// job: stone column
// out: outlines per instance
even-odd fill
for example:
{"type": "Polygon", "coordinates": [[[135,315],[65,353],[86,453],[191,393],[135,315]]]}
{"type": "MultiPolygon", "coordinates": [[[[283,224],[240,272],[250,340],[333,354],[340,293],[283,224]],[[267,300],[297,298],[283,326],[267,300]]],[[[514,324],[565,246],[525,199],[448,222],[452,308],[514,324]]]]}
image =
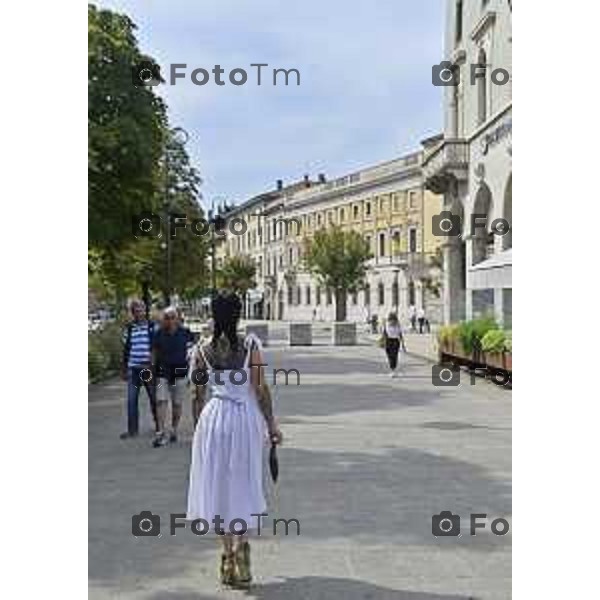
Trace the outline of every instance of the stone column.
{"type": "Polygon", "coordinates": [[[464,294],[461,278],[462,268],[462,261],[461,242],[459,237],[448,237],[442,247],[444,260],[443,279],[443,315],[444,323],[456,322],[463,318],[463,311],[462,306],[464,294]]]}

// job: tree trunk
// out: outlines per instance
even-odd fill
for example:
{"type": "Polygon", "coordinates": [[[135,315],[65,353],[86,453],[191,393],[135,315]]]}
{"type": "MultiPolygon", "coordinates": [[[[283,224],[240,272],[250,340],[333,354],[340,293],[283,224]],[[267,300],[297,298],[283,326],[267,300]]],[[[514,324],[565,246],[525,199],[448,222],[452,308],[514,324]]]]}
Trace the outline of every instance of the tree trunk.
{"type": "Polygon", "coordinates": [[[335,310],[336,316],[335,321],[342,322],[346,320],[346,296],[347,298],[346,290],[338,287],[335,291],[335,310]]]}

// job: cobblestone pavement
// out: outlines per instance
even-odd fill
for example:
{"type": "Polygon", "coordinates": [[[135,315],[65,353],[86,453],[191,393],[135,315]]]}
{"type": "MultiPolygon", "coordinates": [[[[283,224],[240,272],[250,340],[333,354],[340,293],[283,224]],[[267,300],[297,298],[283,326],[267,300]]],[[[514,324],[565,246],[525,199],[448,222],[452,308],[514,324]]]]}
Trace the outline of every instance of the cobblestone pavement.
{"type": "MultiPolygon", "coordinates": [[[[249,597],[271,600],[339,599],[410,600],[508,599],[511,587],[511,533],[503,537],[491,534],[490,519],[511,516],[511,392],[479,379],[471,383],[465,374],[459,387],[434,387],[431,379],[432,363],[413,354],[406,357],[400,379],[388,378],[381,351],[365,336],[359,346],[334,348],[323,344],[305,348],[288,348],[277,333],[267,351],[268,368],[298,368],[301,385],[275,386],[277,409],[287,442],[280,450],[280,481],[274,493],[268,516],[300,520],[300,536],[267,533],[252,543],[256,584],[249,597]],[[448,509],[461,516],[461,537],[433,537],[432,515],[448,509]],[[474,537],[469,533],[469,514],[486,512],[489,524],[474,537]]],[[[124,384],[116,381],[90,387],[89,418],[90,599],[199,600],[248,597],[246,593],[221,589],[216,580],[217,558],[215,539],[194,536],[188,528],[169,536],[169,513],[184,513],[191,438],[190,404],[186,405],[180,442],[162,449],[151,449],[151,428],[144,396],[142,436],[130,442],[117,438],[124,425],[124,384]],[[147,509],[162,517],[161,537],[132,537],[131,516],[147,509]]]]}

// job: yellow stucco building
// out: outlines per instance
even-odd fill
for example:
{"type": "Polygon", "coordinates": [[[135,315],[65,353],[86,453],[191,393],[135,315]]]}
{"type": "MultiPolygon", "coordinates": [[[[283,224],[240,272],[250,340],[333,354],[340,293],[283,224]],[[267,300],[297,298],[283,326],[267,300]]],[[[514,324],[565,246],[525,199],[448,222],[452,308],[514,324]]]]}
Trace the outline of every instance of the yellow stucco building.
{"type": "MultiPolygon", "coordinates": [[[[424,188],[422,172],[423,151],[419,151],[393,160],[371,166],[329,181],[321,173],[315,181],[306,176],[302,181],[286,186],[279,179],[274,190],[255,197],[235,207],[225,215],[227,236],[217,245],[217,266],[221,266],[228,255],[243,254],[252,257],[257,265],[257,287],[249,292],[247,301],[247,315],[253,318],[293,320],[333,320],[335,315],[333,294],[321,286],[304,268],[302,262],[303,237],[312,235],[318,228],[334,225],[361,233],[369,244],[373,257],[369,262],[365,288],[347,299],[347,320],[363,321],[373,315],[383,316],[395,310],[406,323],[410,304],[424,309],[431,322],[438,322],[441,317],[441,238],[432,235],[432,217],[441,211],[441,197],[424,188]]],[[[424,142],[424,146],[437,142],[435,138],[424,142]]]]}

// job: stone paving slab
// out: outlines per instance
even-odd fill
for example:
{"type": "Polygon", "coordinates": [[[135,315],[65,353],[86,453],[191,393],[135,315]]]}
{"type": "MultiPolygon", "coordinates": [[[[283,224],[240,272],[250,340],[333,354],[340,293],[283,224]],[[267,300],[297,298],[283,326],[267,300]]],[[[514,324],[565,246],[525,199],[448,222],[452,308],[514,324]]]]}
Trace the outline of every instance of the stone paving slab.
{"type": "Polygon", "coordinates": [[[385,600],[465,600],[469,598],[496,600],[511,598],[511,533],[501,538],[487,530],[472,538],[468,531],[468,514],[475,512],[511,519],[511,392],[479,379],[471,386],[467,378],[457,387],[433,387],[430,361],[409,355],[399,379],[388,378],[381,349],[372,346],[291,348],[277,343],[266,350],[268,366],[299,369],[301,385],[275,386],[277,409],[286,440],[280,451],[281,474],[268,515],[300,520],[301,536],[263,535],[252,544],[256,584],[250,594],[221,589],[216,581],[216,540],[195,536],[188,530],[168,535],[168,513],[184,513],[192,434],[189,402],[186,406],[180,442],[163,449],[151,449],[151,429],[146,402],[142,394],[143,434],[134,441],[122,441],[117,438],[124,424],[124,390],[121,381],[91,387],[89,397],[89,565],[90,599],[203,600],[222,598],[385,600]],[[447,509],[462,515],[462,536],[436,539],[431,533],[431,516],[447,509]],[[131,516],[147,509],[162,516],[162,537],[134,538],[131,533],[131,516]]]}

